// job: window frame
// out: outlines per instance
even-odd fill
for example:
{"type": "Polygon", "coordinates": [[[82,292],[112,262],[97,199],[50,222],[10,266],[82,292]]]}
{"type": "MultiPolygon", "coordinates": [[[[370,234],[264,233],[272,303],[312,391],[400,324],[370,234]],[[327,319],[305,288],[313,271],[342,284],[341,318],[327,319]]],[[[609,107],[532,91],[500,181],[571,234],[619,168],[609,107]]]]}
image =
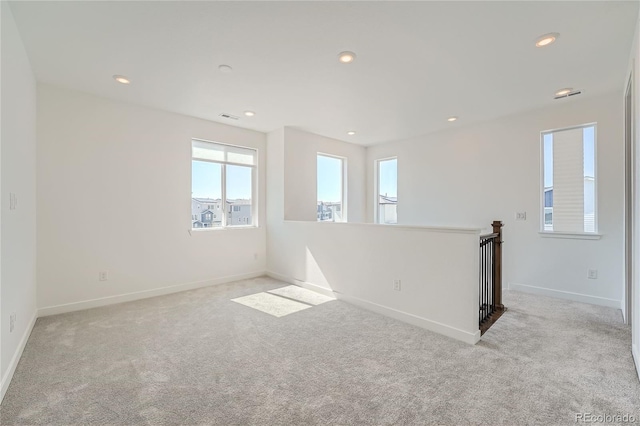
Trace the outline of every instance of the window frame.
{"type": "Polygon", "coordinates": [[[572,239],[600,239],[602,235],[599,232],[598,189],[598,126],[596,121],[582,124],[545,130],[540,132],[540,184],[539,195],[540,199],[539,216],[539,236],[544,237],[572,239]],[[550,230],[545,230],[545,181],[544,183],[545,160],[544,139],[545,135],[552,134],[557,132],[588,128],[594,127],[594,225],[594,232],[573,232],[550,230]]]}
{"type": "MultiPolygon", "coordinates": [[[[398,156],[391,156],[389,157],[381,158],[374,160],[374,179],[375,183],[374,188],[374,223],[384,225],[395,225],[390,223],[380,223],[380,216],[379,212],[380,206],[379,200],[380,190],[380,166],[381,162],[392,160],[396,160],[396,164],[398,161],[398,156]]],[[[396,216],[397,214],[398,205],[396,201],[396,216]]],[[[397,180],[397,173],[396,175],[396,182],[397,180]]],[[[396,190],[397,192],[397,185],[396,190]]]]}
{"type": "Polygon", "coordinates": [[[234,229],[259,228],[258,207],[258,181],[259,150],[254,147],[225,143],[198,138],[191,138],[190,142],[191,154],[191,172],[190,179],[191,193],[193,193],[193,161],[197,161],[221,165],[221,203],[215,207],[222,210],[221,219],[221,226],[217,227],[201,228],[194,228],[191,221],[190,228],[191,231],[216,231],[234,229]],[[251,169],[251,215],[252,223],[244,225],[238,225],[228,224],[227,215],[226,213],[228,204],[226,195],[227,187],[226,165],[246,167],[251,169]],[[250,150],[255,152],[255,160],[253,165],[238,163],[231,161],[220,161],[198,158],[194,158],[193,153],[193,142],[198,142],[244,149],[250,150]]]}
{"type": "MultiPolygon", "coordinates": [[[[316,168],[317,166],[318,157],[321,156],[340,160],[342,165],[341,170],[341,199],[340,201],[342,217],[342,221],[332,221],[328,223],[344,223],[348,222],[347,193],[347,158],[345,157],[318,151],[316,154],[316,168]]],[[[316,214],[317,217],[318,188],[318,170],[316,169],[316,214]]],[[[319,223],[327,223],[328,221],[315,220],[319,223]]]]}

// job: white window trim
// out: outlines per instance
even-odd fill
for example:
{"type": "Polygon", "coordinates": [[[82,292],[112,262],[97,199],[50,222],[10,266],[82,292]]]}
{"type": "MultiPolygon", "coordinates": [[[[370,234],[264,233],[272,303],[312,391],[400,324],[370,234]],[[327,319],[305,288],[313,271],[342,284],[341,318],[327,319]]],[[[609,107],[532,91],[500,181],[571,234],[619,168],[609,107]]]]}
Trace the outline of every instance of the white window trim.
{"type": "Polygon", "coordinates": [[[602,234],[596,233],[577,233],[565,232],[543,231],[539,231],[539,235],[542,237],[547,238],[573,239],[592,240],[598,240],[602,238],[602,234]]]}
{"type": "MultiPolygon", "coordinates": [[[[198,161],[219,164],[221,165],[221,186],[222,224],[220,227],[200,228],[193,228],[193,223],[191,222],[189,227],[191,231],[216,231],[236,229],[252,229],[259,228],[258,207],[257,209],[258,199],[257,188],[258,184],[257,179],[257,169],[259,162],[259,150],[253,147],[237,145],[208,140],[197,138],[192,138],[189,143],[191,152],[191,162],[198,161]],[[251,210],[252,224],[248,225],[227,225],[227,217],[226,210],[227,206],[226,193],[226,165],[233,165],[251,168],[251,210]],[[247,149],[255,151],[255,164],[251,165],[232,162],[228,162],[202,159],[193,157],[192,149],[194,141],[247,149]]],[[[191,169],[190,190],[190,194],[193,189],[193,165],[191,169]]]]}
{"type": "Polygon", "coordinates": [[[598,130],[597,122],[592,122],[578,125],[560,128],[551,129],[540,132],[540,207],[539,212],[540,216],[539,231],[539,236],[547,238],[580,239],[599,240],[603,235],[599,233],[598,190],[598,130]],[[587,128],[588,127],[594,127],[594,221],[594,232],[573,232],[551,231],[543,229],[545,225],[544,204],[544,135],[561,131],[587,128]]]}
{"type": "MultiPolygon", "coordinates": [[[[395,224],[380,223],[379,218],[379,204],[380,182],[380,163],[384,161],[394,160],[398,160],[398,156],[391,156],[374,160],[374,177],[375,181],[374,190],[374,223],[384,225],[393,225],[395,224]]],[[[396,203],[396,215],[398,207],[396,203]]]]}
{"type": "MultiPolygon", "coordinates": [[[[317,165],[317,157],[321,156],[338,159],[342,161],[342,174],[341,178],[342,182],[341,200],[342,220],[338,223],[344,222],[344,223],[348,222],[347,193],[347,158],[345,157],[327,153],[323,152],[317,152],[316,159],[316,167],[317,165]]],[[[318,195],[317,190],[318,186],[317,183],[317,179],[318,173],[316,168],[316,206],[317,208],[318,195]]]]}

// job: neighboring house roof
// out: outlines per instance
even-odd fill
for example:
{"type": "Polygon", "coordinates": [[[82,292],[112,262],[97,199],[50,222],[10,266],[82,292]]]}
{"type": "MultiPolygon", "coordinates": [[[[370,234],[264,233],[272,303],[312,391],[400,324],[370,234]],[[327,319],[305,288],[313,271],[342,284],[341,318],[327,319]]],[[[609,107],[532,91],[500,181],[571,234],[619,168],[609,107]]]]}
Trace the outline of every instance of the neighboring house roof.
{"type": "MultiPolygon", "coordinates": [[[[222,199],[200,198],[192,198],[192,200],[204,204],[212,204],[221,203],[222,199]]],[[[249,205],[251,204],[251,200],[243,199],[228,199],[226,204],[245,205],[249,205]]]]}
{"type": "Polygon", "coordinates": [[[227,200],[227,204],[242,205],[249,205],[251,204],[251,200],[241,199],[238,199],[234,200],[227,200]]]}
{"type": "Polygon", "coordinates": [[[397,197],[394,197],[379,195],[379,204],[397,204],[397,197]]]}
{"type": "Polygon", "coordinates": [[[212,210],[208,209],[209,210],[206,210],[200,213],[202,214],[211,213],[211,214],[215,214],[212,210]]]}
{"type": "Polygon", "coordinates": [[[191,198],[195,201],[202,203],[214,203],[219,202],[222,200],[220,199],[202,198],[191,198]]]}

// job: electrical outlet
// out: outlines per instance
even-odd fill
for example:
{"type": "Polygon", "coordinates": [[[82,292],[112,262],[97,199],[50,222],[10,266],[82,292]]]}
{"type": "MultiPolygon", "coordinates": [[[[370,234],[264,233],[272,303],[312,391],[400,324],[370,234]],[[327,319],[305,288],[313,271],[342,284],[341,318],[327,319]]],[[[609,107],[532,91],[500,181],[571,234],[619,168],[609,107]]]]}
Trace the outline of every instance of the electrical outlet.
{"type": "Polygon", "coordinates": [[[515,217],[516,221],[526,221],[526,212],[516,212],[515,217]]]}
{"type": "Polygon", "coordinates": [[[99,273],[99,281],[107,281],[108,279],[108,272],[106,271],[102,271],[100,272],[99,273]]]}
{"type": "Polygon", "coordinates": [[[401,280],[394,280],[393,283],[393,287],[395,291],[401,291],[401,280]]]}
{"type": "Polygon", "coordinates": [[[9,208],[9,210],[16,210],[18,202],[18,199],[16,194],[14,193],[10,193],[9,208]]]}
{"type": "Polygon", "coordinates": [[[598,275],[598,270],[593,269],[589,269],[588,271],[587,278],[590,279],[597,279],[598,275]]]}
{"type": "Polygon", "coordinates": [[[16,312],[14,312],[10,314],[10,332],[13,332],[15,327],[16,319],[17,315],[16,312]]]}

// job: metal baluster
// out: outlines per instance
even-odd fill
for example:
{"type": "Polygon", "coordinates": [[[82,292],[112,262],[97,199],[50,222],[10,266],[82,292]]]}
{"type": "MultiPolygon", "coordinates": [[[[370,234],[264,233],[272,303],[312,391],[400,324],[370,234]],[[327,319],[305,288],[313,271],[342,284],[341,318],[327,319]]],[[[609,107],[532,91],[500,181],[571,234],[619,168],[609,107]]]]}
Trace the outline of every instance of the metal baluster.
{"type": "Polygon", "coordinates": [[[481,247],[481,255],[480,253],[481,261],[481,278],[480,282],[481,286],[481,292],[480,303],[482,316],[481,321],[481,323],[484,319],[484,286],[484,240],[483,243],[481,247]]]}
{"type": "Polygon", "coordinates": [[[489,239],[485,245],[485,321],[487,320],[489,311],[489,273],[488,254],[490,247],[490,241],[489,239]]]}
{"type": "Polygon", "coordinates": [[[493,293],[495,283],[494,268],[494,258],[495,242],[495,238],[492,238],[491,242],[490,259],[490,287],[489,291],[490,303],[490,313],[492,314],[494,310],[494,306],[493,293]]]}
{"type": "Polygon", "coordinates": [[[486,279],[486,246],[487,248],[486,242],[483,247],[483,321],[487,320],[486,319],[486,306],[487,308],[486,301],[487,290],[486,288],[487,284],[486,279]]]}
{"type": "Polygon", "coordinates": [[[487,263],[488,259],[487,254],[490,241],[491,240],[487,240],[484,251],[484,279],[483,277],[484,283],[484,308],[485,306],[484,315],[484,321],[488,320],[487,319],[488,309],[488,265],[487,263]]]}
{"type": "Polygon", "coordinates": [[[491,315],[492,309],[491,303],[492,303],[491,291],[493,290],[493,261],[492,263],[493,258],[492,253],[493,255],[493,238],[491,238],[491,246],[489,252],[487,255],[487,265],[489,269],[489,290],[487,294],[489,300],[488,305],[489,309],[487,309],[487,316],[491,315]]]}
{"type": "MultiPolygon", "coordinates": [[[[478,295],[479,311],[478,309],[479,320],[478,324],[480,324],[482,320],[482,316],[481,303],[480,301],[482,292],[482,276],[481,267],[478,268],[480,269],[478,270],[479,274],[478,278],[479,280],[478,295]]],[[[482,241],[482,237],[480,240],[479,252],[480,250],[480,267],[482,260],[481,259],[482,241]]]]}

